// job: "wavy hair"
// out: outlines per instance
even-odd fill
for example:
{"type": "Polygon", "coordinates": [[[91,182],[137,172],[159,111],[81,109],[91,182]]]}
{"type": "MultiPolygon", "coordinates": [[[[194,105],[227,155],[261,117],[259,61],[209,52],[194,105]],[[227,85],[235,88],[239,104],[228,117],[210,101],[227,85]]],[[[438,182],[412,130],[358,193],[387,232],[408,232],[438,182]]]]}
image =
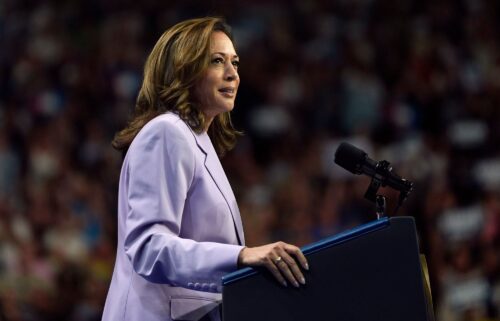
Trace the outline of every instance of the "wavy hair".
{"type": "MultiPolygon", "coordinates": [[[[183,21],[166,30],[156,43],[147,59],[144,69],[144,79],[138,95],[134,111],[126,127],[115,135],[111,145],[117,150],[126,150],[142,127],[153,118],[168,111],[174,112],[197,133],[201,133],[206,127],[206,119],[194,97],[194,86],[209,66],[211,34],[215,31],[222,31],[233,41],[229,26],[221,18],[207,17],[183,21]]],[[[219,156],[223,155],[235,145],[236,139],[241,133],[235,130],[232,124],[229,112],[224,112],[214,118],[208,130],[209,135],[219,156]]]]}

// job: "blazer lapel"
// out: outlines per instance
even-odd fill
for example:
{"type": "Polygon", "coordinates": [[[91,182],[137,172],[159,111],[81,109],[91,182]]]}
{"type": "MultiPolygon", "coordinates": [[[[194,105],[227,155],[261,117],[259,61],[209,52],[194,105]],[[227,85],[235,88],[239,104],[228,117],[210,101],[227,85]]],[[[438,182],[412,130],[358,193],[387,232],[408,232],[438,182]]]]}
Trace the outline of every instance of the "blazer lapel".
{"type": "Polygon", "coordinates": [[[228,181],[219,159],[215,151],[208,135],[205,133],[198,135],[193,132],[198,147],[202,150],[205,155],[205,166],[211,177],[214,181],[219,190],[223,196],[230,210],[237,234],[237,237],[240,245],[244,245],[244,233],[240,213],[231,187],[228,181]]]}

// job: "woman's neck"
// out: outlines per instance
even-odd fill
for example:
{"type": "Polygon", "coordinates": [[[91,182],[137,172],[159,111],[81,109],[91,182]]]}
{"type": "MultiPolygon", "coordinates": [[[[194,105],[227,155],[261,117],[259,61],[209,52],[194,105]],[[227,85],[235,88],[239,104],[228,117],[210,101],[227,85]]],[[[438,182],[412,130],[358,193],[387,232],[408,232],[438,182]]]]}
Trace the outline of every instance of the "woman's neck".
{"type": "Polygon", "coordinates": [[[203,131],[206,132],[208,132],[208,130],[214,118],[215,117],[211,116],[205,115],[205,127],[203,131]]]}

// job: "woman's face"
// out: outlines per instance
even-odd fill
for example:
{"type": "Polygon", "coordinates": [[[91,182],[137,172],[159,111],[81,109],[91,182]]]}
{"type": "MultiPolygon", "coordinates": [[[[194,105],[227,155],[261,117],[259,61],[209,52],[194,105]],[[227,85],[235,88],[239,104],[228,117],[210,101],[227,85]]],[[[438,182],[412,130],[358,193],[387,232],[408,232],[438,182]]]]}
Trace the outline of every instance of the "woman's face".
{"type": "Polygon", "coordinates": [[[230,111],[233,109],[238,87],[240,82],[238,72],[239,58],[236,53],[232,42],[226,34],[220,31],[214,31],[211,36],[210,57],[210,63],[208,68],[195,86],[195,94],[197,99],[200,103],[202,111],[210,120],[221,113],[230,111]]]}

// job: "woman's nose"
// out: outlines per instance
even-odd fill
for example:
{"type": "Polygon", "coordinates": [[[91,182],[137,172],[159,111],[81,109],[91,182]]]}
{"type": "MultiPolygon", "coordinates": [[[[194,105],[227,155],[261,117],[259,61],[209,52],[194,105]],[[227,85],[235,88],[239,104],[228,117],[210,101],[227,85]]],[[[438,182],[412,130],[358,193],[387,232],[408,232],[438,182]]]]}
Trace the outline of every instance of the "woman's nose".
{"type": "Polygon", "coordinates": [[[229,63],[225,70],[225,79],[229,81],[235,80],[239,77],[238,74],[236,67],[231,63],[229,63]]]}

